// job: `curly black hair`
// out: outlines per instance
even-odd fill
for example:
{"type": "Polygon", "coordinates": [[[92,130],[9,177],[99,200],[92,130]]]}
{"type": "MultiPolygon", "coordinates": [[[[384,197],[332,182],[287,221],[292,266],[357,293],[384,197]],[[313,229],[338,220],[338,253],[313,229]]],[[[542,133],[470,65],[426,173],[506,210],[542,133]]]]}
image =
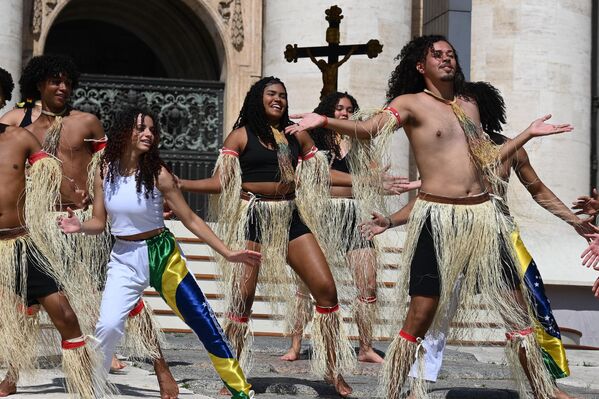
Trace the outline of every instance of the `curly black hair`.
{"type": "Polygon", "coordinates": [[[79,82],[80,73],[72,58],[64,55],[40,55],[32,58],[27,64],[23,70],[19,83],[21,88],[21,94],[22,100],[30,100],[35,101],[41,99],[41,94],[38,88],[38,84],[43,82],[50,78],[54,78],[63,74],[71,80],[73,89],[76,88],[79,82]]]}
{"type": "Polygon", "coordinates": [[[465,82],[463,96],[473,99],[477,103],[479,111],[481,124],[484,131],[489,134],[490,138],[497,144],[502,144],[508,139],[501,134],[503,127],[502,125],[506,123],[506,114],[504,101],[500,91],[488,82],[478,81],[480,82],[465,82]]]}
{"type": "MultiPolygon", "coordinates": [[[[424,61],[428,52],[432,50],[434,44],[440,41],[444,41],[448,43],[453,47],[445,37],[441,35],[425,35],[414,39],[405,45],[395,60],[400,60],[399,64],[392,73],[388,83],[387,100],[390,101],[399,95],[416,93],[424,91],[425,83],[423,75],[415,69],[417,64],[424,61]]],[[[454,79],[454,91],[457,96],[463,94],[463,87],[465,80],[464,75],[460,66],[457,53],[454,48],[456,67],[454,79]]]]}
{"type": "Polygon", "coordinates": [[[12,97],[12,92],[14,88],[14,84],[12,76],[9,72],[4,69],[0,67],[0,87],[2,88],[2,92],[6,101],[10,101],[12,97]]]}
{"type": "Polygon", "coordinates": [[[130,143],[133,130],[137,128],[137,120],[139,115],[142,114],[142,121],[147,115],[154,121],[154,139],[149,150],[140,157],[138,166],[135,176],[137,193],[141,193],[143,185],[145,197],[148,198],[152,195],[156,180],[162,167],[166,167],[159,154],[160,130],[158,120],[150,111],[141,108],[133,107],[128,107],[117,114],[114,121],[109,134],[109,139],[102,158],[100,172],[103,179],[105,171],[109,183],[114,183],[115,177],[120,175],[120,161],[130,143]]]}
{"type": "MultiPolygon", "coordinates": [[[[278,146],[270,127],[263,104],[263,94],[267,86],[280,83],[287,92],[284,84],[280,79],[270,76],[261,79],[252,85],[245,98],[237,120],[234,125],[233,130],[247,125],[250,129],[260,140],[264,144],[278,150],[278,146]]],[[[284,111],[279,124],[280,129],[292,124],[289,118],[288,109],[288,104],[284,111]]]]}
{"type": "MultiPolygon", "coordinates": [[[[321,150],[328,151],[330,155],[338,159],[341,157],[341,153],[339,145],[336,140],[332,130],[320,127],[309,132],[317,148],[321,150]]],[[[350,101],[355,112],[358,108],[358,104],[355,98],[346,92],[334,92],[323,98],[319,104],[314,110],[313,112],[333,118],[335,113],[336,106],[342,98],[346,98],[350,101]]]]}

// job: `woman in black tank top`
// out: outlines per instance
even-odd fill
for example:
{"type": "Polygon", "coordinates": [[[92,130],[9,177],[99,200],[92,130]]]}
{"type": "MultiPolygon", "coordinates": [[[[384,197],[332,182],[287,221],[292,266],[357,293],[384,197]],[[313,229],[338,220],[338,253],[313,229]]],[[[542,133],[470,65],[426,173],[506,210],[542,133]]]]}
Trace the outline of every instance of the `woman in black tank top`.
{"type": "MultiPolygon", "coordinates": [[[[249,267],[245,265],[222,265],[224,275],[232,275],[227,281],[233,293],[228,301],[228,311],[225,330],[243,364],[244,350],[247,346],[248,325],[257,285],[264,274],[266,279],[279,281],[278,273],[285,270],[287,262],[315,299],[316,305],[312,332],[315,352],[313,367],[344,397],[353,391],[339,373],[355,360],[355,355],[343,331],[344,326],[340,315],[335,282],[323,253],[314,236],[303,222],[293,202],[295,187],[295,169],[298,164],[298,156],[302,161],[302,168],[307,168],[318,160],[327,162],[313,150],[314,143],[306,131],[294,136],[284,136],[283,129],[291,123],[288,116],[287,93],[284,85],[278,78],[268,77],[260,80],[250,88],[233,131],[227,136],[213,178],[195,181],[181,180],[181,189],[197,192],[221,193],[218,230],[224,228],[248,231],[243,246],[263,252],[263,261],[261,267],[249,267]],[[282,222],[289,226],[283,235],[277,228],[282,222]],[[281,264],[268,266],[273,257],[281,260],[281,264]],[[242,189],[241,202],[236,191],[242,189]],[[240,222],[240,214],[247,217],[240,222]]],[[[261,288],[263,295],[274,284],[264,284],[261,288]]],[[[286,283],[293,284],[292,278],[286,283]]]]}

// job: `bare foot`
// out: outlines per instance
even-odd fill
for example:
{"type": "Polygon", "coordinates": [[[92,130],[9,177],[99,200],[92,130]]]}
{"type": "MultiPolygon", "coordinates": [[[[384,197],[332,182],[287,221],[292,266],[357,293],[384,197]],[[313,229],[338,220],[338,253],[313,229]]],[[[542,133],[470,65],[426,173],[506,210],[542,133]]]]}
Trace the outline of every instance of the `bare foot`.
{"type": "Polygon", "coordinates": [[[374,351],[372,347],[369,348],[365,350],[360,349],[359,353],[358,354],[358,361],[362,362],[373,363],[383,363],[384,359],[374,351]]]}
{"type": "Polygon", "coordinates": [[[290,348],[286,354],[280,357],[281,360],[288,361],[292,362],[298,360],[300,357],[300,352],[293,348],[290,348]]]}
{"type": "Polygon", "coordinates": [[[16,393],[17,391],[15,382],[8,378],[5,378],[0,384],[0,397],[5,397],[16,393]]]}
{"type": "Polygon", "coordinates": [[[170,372],[161,373],[161,375],[157,375],[160,391],[161,399],[177,399],[179,394],[179,388],[173,376],[170,372]]]}
{"type": "Polygon", "coordinates": [[[114,355],[113,355],[110,368],[110,372],[115,373],[113,372],[118,372],[128,366],[127,365],[127,364],[123,362],[122,362],[114,355]]]}
{"type": "Polygon", "coordinates": [[[351,394],[353,390],[345,381],[341,374],[337,374],[336,377],[325,377],[325,381],[330,384],[333,385],[337,393],[343,398],[345,398],[351,394]]]}
{"type": "Polygon", "coordinates": [[[569,395],[557,387],[556,388],[554,394],[554,399],[576,399],[576,398],[569,395]]]}
{"type": "Polygon", "coordinates": [[[223,387],[223,389],[222,387],[218,393],[220,395],[226,396],[230,396],[231,394],[229,390],[227,389],[229,388],[223,387]]]}

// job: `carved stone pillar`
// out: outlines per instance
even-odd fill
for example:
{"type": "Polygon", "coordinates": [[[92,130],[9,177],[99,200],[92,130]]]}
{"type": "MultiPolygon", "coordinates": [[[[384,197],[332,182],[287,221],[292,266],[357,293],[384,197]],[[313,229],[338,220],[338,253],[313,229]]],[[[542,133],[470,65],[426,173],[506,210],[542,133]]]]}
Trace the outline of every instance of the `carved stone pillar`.
{"type": "Polygon", "coordinates": [[[4,111],[8,110],[14,102],[19,100],[20,95],[17,83],[19,79],[22,66],[22,44],[23,0],[4,0],[0,2],[0,26],[3,26],[0,30],[0,52],[2,60],[0,66],[10,72],[15,82],[15,89],[12,94],[12,101],[8,105],[4,111]]]}

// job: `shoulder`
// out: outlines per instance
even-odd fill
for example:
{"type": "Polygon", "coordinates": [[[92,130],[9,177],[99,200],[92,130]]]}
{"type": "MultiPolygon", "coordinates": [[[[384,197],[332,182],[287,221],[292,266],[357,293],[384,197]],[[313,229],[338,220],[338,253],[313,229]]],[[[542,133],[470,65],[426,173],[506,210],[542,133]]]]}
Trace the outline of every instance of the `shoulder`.
{"type": "Polygon", "coordinates": [[[90,126],[100,124],[100,121],[94,114],[86,112],[75,110],[70,110],[69,114],[73,119],[90,126]]]}
{"type": "Polygon", "coordinates": [[[429,96],[423,92],[420,93],[408,94],[403,94],[392,99],[389,103],[390,106],[394,106],[401,105],[405,107],[416,102],[418,103],[429,96]]]}
{"type": "Polygon", "coordinates": [[[25,109],[21,108],[15,108],[7,112],[0,118],[0,122],[8,125],[15,126],[19,126],[22,120],[25,115],[25,109]]]}
{"type": "Polygon", "coordinates": [[[248,139],[248,133],[246,127],[242,127],[235,129],[228,134],[224,142],[224,146],[230,149],[240,152],[244,149],[247,143],[248,139]]]}
{"type": "Polygon", "coordinates": [[[12,142],[32,148],[37,148],[41,146],[37,138],[30,132],[27,129],[15,126],[7,126],[3,134],[12,142]]]}

